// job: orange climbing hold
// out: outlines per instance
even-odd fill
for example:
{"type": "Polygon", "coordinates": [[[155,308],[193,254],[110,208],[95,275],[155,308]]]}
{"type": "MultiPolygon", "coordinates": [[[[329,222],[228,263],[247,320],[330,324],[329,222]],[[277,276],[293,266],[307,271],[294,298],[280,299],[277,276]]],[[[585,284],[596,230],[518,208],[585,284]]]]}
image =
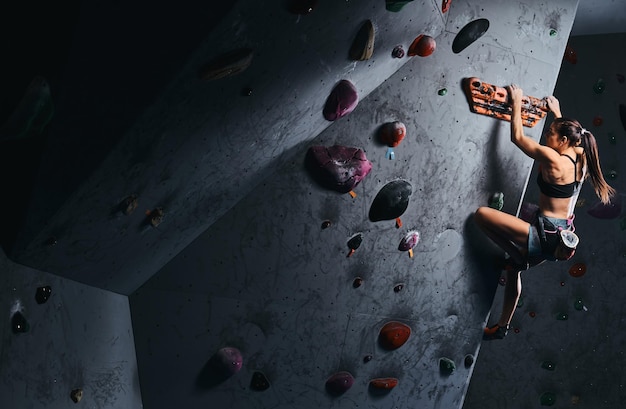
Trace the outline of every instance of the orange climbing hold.
{"type": "Polygon", "coordinates": [[[379,344],[385,349],[390,350],[394,350],[399,348],[407,342],[411,334],[411,329],[408,325],[395,321],[391,321],[384,325],[379,334],[379,344]]]}
{"type": "Polygon", "coordinates": [[[415,38],[408,50],[407,55],[410,56],[418,56],[425,57],[431,55],[435,51],[436,47],[436,42],[434,38],[430,36],[422,34],[415,38]]]}
{"type": "Polygon", "coordinates": [[[397,386],[398,382],[398,378],[378,378],[370,380],[370,386],[375,389],[379,389],[390,390],[397,386]]]}

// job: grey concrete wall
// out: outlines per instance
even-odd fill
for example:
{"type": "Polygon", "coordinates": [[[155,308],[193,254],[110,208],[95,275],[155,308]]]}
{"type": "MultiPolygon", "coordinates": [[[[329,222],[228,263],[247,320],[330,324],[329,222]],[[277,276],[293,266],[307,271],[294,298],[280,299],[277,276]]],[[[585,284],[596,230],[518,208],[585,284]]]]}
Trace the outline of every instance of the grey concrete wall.
{"type": "Polygon", "coordinates": [[[83,389],[83,399],[75,406],[102,409],[138,408],[142,406],[128,298],[120,295],[91,287],[13,263],[0,252],[0,270],[2,277],[0,288],[0,337],[0,407],[8,409],[60,409],[74,406],[70,396],[72,389],[83,389]],[[26,333],[13,333],[12,328],[12,315],[19,309],[31,327],[26,333]],[[35,298],[37,287],[50,286],[52,290],[50,297],[45,303],[39,304],[35,298]]]}
{"type": "Polygon", "coordinates": [[[286,12],[285,3],[244,0],[228,6],[189,1],[173,5],[144,1],[127,8],[111,3],[86,2],[83,8],[64,82],[51,85],[59,94],[47,141],[24,221],[8,255],[20,263],[118,293],[128,294],[135,290],[276,168],[285,152],[317,135],[330,124],[322,115],[324,101],[337,80],[348,79],[355,83],[362,99],[408,60],[391,58],[391,51],[398,43],[407,47],[418,34],[440,35],[445,24],[438,0],[413,1],[400,13],[387,12],[384,1],[321,2],[311,15],[299,16],[286,12]],[[206,82],[198,79],[198,69],[222,53],[246,46],[254,50],[253,62],[246,72],[220,81],[206,82]],[[364,62],[349,61],[348,50],[360,26],[367,19],[372,19],[377,31],[373,58],[364,62]],[[116,208],[130,194],[139,196],[139,208],[130,216],[123,216],[116,208]],[[145,212],[158,207],[165,209],[165,220],[156,230],[147,225],[145,212]],[[45,246],[50,237],[56,238],[56,246],[45,246]],[[252,96],[242,96],[243,89],[252,88],[252,96]]]}
{"type": "MultiPolygon", "coordinates": [[[[505,210],[515,214],[533,163],[510,144],[508,123],[470,113],[460,80],[475,75],[497,84],[520,83],[529,94],[541,97],[552,93],[577,2],[571,1],[517,5],[502,1],[484,8],[468,2],[454,1],[444,32],[437,37],[437,50],[430,58],[413,58],[362,101],[352,114],[339,120],[314,139],[297,143],[282,158],[278,168],[130,297],[141,384],[145,408],[214,406],[229,408],[296,407],[391,407],[460,408],[474,365],[464,366],[465,355],[477,355],[485,322],[497,285],[498,276],[493,264],[497,250],[475,228],[470,217],[477,207],[485,204],[492,191],[505,192],[505,210]],[[307,147],[319,144],[363,147],[374,168],[356,190],[356,198],[323,189],[313,182],[303,167],[307,147]],[[367,215],[374,196],[386,183],[399,177],[410,181],[414,190],[400,229],[392,221],[371,223],[367,215]],[[240,348],[244,358],[242,370],[224,382],[207,382],[205,366],[214,352],[225,346],[240,348]],[[407,344],[394,352],[385,352],[375,342],[381,326],[391,320],[406,322],[414,330],[407,344]],[[453,37],[466,23],[480,17],[488,18],[492,24],[487,34],[460,55],[451,52],[453,37]],[[375,131],[383,122],[401,119],[407,126],[407,137],[395,150],[396,160],[385,159],[386,148],[376,142],[375,131]],[[326,378],[343,369],[355,375],[355,385],[342,396],[334,399],[324,389],[326,378]],[[386,396],[376,396],[367,391],[370,378],[397,377],[400,384],[386,396]],[[401,237],[414,228],[422,234],[413,259],[397,249],[401,237]],[[261,393],[249,388],[253,372],[264,372],[272,386],[261,393]],[[363,233],[363,245],[348,259],[346,241],[357,232],[363,233]],[[439,373],[439,358],[451,358],[458,368],[451,376],[439,373]],[[363,286],[353,289],[353,279],[360,275],[363,286]],[[325,219],[333,223],[326,230],[320,227],[325,219]],[[558,28],[558,36],[550,37],[549,28],[558,28]],[[448,94],[440,97],[436,91],[447,87],[448,94]],[[402,291],[394,292],[396,284],[403,284],[402,291]]],[[[538,140],[541,130],[540,126],[527,131],[538,140]]]]}
{"type": "MultiPolygon", "coordinates": [[[[624,326],[626,318],[623,296],[626,290],[624,275],[626,271],[626,215],[623,210],[617,218],[603,220],[590,216],[588,212],[598,201],[588,183],[581,193],[575,221],[581,244],[574,258],[568,262],[547,264],[523,273],[522,303],[511,324],[519,333],[513,332],[504,340],[483,344],[464,408],[473,409],[539,407],[540,394],[552,391],[556,396],[556,407],[601,408],[612,409],[622,407],[626,398],[626,386],[623,369],[626,364],[624,326]],[[585,263],[587,271],[583,277],[572,277],[568,271],[575,263],[585,263]],[[541,365],[546,360],[554,363],[554,371],[543,370],[541,365]],[[568,320],[560,321],[555,318],[560,311],[568,314],[568,320]],[[586,309],[577,310],[574,303],[581,298],[586,309]]],[[[569,43],[578,56],[577,64],[563,63],[554,94],[560,99],[564,115],[575,118],[594,134],[598,143],[604,174],[617,171],[617,177],[608,181],[620,194],[618,200],[624,201],[625,181],[626,130],[619,116],[619,104],[626,104],[626,84],[620,81],[619,75],[626,75],[626,36],[622,34],[611,35],[572,37],[569,43]],[[603,93],[595,94],[592,87],[600,77],[604,79],[606,87],[603,93]],[[599,115],[603,121],[600,126],[594,126],[593,121],[599,115]]],[[[537,186],[531,181],[524,201],[536,203],[538,196],[537,186]]],[[[494,314],[499,314],[501,294],[497,294],[493,308],[494,314]]]]}

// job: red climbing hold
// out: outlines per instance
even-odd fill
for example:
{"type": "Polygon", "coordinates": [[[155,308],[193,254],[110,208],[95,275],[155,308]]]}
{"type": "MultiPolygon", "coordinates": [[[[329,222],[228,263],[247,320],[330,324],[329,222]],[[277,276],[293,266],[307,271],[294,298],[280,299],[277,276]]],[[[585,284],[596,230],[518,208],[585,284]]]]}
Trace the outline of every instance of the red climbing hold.
{"type": "Polygon", "coordinates": [[[406,126],[402,122],[398,121],[388,122],[384,124],[380,127],[379,134],[379,138],[381,142],[391,147],[395,147],[399,145],[406,135],[406,126]]]}
{"type": "Polygon", "coordinates": [[[567,61],[572,64],[576,64],[577,62],[577,55],[573,48],[572,48],[568,45],[567,45],[565,50],[564,59],[567,61]]]}
{"type": "Polygon", "coordinates": [[[379,343],[384,349],[393,350],[399,348],[407,342],[411,334],[411,328],[407,325],[400,322],[392,321],[384,325],[379,334],[379,343]]]}
{"type": "Polygon", "coordinates": [[[352,386],[354,382],[354,378],[349,372],[345,371],[341,371],[334,374],[326,381],[326,388],[329,393],[336,396],[340,395],[346,392],[352,386]]]}
{"type": "Polygon", "coordinates": [[[572,265],[569,270],[569,274],[573,277],[579,277],[583,276],[586,272],[586,265],[583,263],[577,263],[573,265],[572,265]]]}
{"type": "Polygon", "coordinates": [[[442,13],[446,13],[449,10],[452,0],[442,0],[442,13]]]}
{"type": "Polygon", "coordinates": [[[436,47],[436,43],[434,38],[430,36],[422,34],[415,39],[410,46],[407,53],[408,56],[417,56],[425,57],[431,55],[435,51],[436,47]]]}
{"type": "Polygon", "coordinates": [[[398,378],[378,378],[370,380],[370,387],[377,389],[390,390],[397,386],[398,382],[398,378]]]}

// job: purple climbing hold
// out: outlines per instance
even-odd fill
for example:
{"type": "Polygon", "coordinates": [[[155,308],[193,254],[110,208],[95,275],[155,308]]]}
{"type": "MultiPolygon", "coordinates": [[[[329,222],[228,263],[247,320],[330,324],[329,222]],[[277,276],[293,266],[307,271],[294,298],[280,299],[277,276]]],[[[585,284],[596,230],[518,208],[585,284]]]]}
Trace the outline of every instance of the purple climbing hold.
{"type": "Polygon", "coordinates": [[[412,185],[406,180],[399,179],[388,183],[382,188],[373,200],[369,213],[369,219],[374,222],[384,220],[390,220],[398,218],[406,211],[409,201],[409,197],[412,193],[412,185]]]}
{"type": "Polygon", "coordinates": [[[588,209],[587,213],[591,216],[600,219],[614,219],[620,216],[622,208],[621,197],[620,195],[615,195],[608,204],[604,204],[600,201],[588,209]]]}
{"type": "Polygon", "coordinates": [[[365,178],[372,168],[372,164],[366,157],[364,151],[358,148],[336,145],[331,147],[319,146],[313,146],[308,149],[305,161],[307,167],[314,178],[322,185],[330,189],[343,193],[349,192],[353,189],[365,178]]]}
{"type": "Polygon", "coordinates": [[[358,96],[356,88],[349,80],[341,80],[333,89],[327,99],[323,111],[324,118],[329,121],[334,121],[352,112],[356,107],[358,103],[358,96]]]}
{"type": "Polygon", "coordinates": [[[398,247],[399,251],[408,251],[415,247],[419,241],[420,237],[419,232],[415,231],[410,231],[410,232],[406,234],[404,238],[401,241],[398,247]]]}
{"type": "Polygon", "coordinates": [[[334,374],[326,381],[326,390],[332,395],[337,396],[341,395],[347,391],[352,386],[354,382],[354,378],[349,372],[345,371],[341,371],[334,374]]]}
{"type": "Polygon", "coordinates": [[[241,352],[237,348],[231,347],[223,347],[213,355],[210,362],[212,367],[216,374],[220,375],[224,379],[225,379],[239,372],[242,367],[243,359],[241,352]]]}
{"type": "Polygon", "coordinates": [[[395,58],[402,58],[405,56],[405,52],[402,46],[403,45],[399,45],[395,47],[394,47],[392,51],[392,56],[395,58]]]}

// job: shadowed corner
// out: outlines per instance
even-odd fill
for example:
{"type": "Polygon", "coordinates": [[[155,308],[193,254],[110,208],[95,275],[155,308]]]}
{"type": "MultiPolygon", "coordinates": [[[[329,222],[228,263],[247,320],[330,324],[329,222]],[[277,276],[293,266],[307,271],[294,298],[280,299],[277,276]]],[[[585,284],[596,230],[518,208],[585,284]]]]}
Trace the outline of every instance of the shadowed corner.
{"type": "Polygon", "coordinates": [[[472,213],[466,220],[464,228],[465,241],[464,239],[465,252],[469,266],[468,270],[479,273],[470,275],[471,281],[471,287],[475,287],[480,295],[484,296],[483,302],[488,310],[492,304],[501,272],[498,266],[498,261],[503,258],[502,251],[493,243],[489,239],[479,228],[474,221],[474,214],[472,213]]]}

